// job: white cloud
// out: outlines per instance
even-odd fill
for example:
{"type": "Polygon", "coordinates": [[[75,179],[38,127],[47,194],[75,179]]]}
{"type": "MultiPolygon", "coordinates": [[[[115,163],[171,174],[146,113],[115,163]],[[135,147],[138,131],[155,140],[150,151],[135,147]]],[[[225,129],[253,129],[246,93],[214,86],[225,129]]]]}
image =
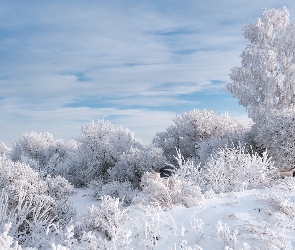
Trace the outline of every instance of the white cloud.
{"type": "MultiPolygon", "coordinates": [[[[254,21],[260,14],[263,7],[280,7],[286,4],[292,15],[295,5],[289,1],[255,1],[239,2],[232,0],[196,1],[192,0],[180,1],[108,1],[58,1],[14,2],[3,0],[0,7],[0,98],[1,127],[0,140],[11,142],[27,131],[49,131],[62,138],[74,136],[81,126],[81,122],[113,116],[112,122],[135,131],[138,137],[142,137],[144,141],[149,141],[155,132],[163,130],[175,113],[165,111],[165,105],[177,104],[185,109],[187,101],[178,95],[210,91],[218,93],[229,78],[230,68],[240,63],[239,55],[247,42],[242,39],[241,25],[254,21]],[[105,100],[96,107],[68,107],[75,102],[81,102],[94,97],[105,100]],[[212,80],[220,80],[223,84],[213,84],[212,80]],[[125,105],[133,106],[131,110],[123,109],[125,105]]],[[[201,101],[195,99],[195,106],[201,101]]],[[[218,111],[223,109],[222,102],[218,111]]]]}
{"type": "Polygon", "coordinates": [[[141,139],[145,143],[150,143],[156,132],[162,131],[171,124],[175,113],[166,111],[152,111],[144,109],[131,109],[125,110],[113,108],[99,108],[97,109],[84,107],[76,108],[66,108],[46,110],[26,110],[19,107],[10,107],[9,112],[3,114],[3,119],[0,121],[2,140],[10,146],[24,133],[33,131],[38,132],[48,132],[52,134],[57,138],[61,138],[67,141],[79,135],[81,127],[87,122],[93,120],[95,121],[104,119],[109,121],[117,127],[129,128],[130,130],[134,132],[136,137],[141,139]]]}

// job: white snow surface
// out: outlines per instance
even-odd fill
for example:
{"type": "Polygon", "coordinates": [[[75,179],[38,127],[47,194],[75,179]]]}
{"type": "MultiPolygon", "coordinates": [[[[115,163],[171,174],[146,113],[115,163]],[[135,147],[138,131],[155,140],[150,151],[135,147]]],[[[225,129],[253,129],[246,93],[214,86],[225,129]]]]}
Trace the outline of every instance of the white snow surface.
{"type": "Polygon", "coordinates": [[[89,193],[89,189],[85,188],[75,188],[74,193],[73,195],[69,197],[69,201],[73,204],[74,208],[76,209],[77,215],[85,214],[92,205],[97,206],[99,206],[100,202],[100,201],[93,199],[92,200],[89,193]]]}
{"type": "MultiPolygon", "coordinates": [[[[130,242],[126,249],[229,249],[295,249],[295,182],[290,178],[289,180],[281,181],[269,188],[261,189],[246,190],[242,192],[238,192],[221,194],[209,199],[206,199],[203,205],[188,208],[181,206],[175,206],[172,208],[161,208],[154,206],[131,205],[127,208],[129,219],[121,226],[131,231],[130,242]],[[219,221],[219,233],[216,233],[214,229],[219,221]],[[154,243],[149,243],[150,235],[154,235],[154,243]],[[200,220],[204,223],[202,228],[200,220]],[[203,229],[198,230],[198,226],[203,229]]],[[[85,213],[92,204],[98,206],[99,202],[92,199],[87,195],[88,189],[76,189],[77,193],[70,198],[76,208],[78,213],[85,213]]]]}

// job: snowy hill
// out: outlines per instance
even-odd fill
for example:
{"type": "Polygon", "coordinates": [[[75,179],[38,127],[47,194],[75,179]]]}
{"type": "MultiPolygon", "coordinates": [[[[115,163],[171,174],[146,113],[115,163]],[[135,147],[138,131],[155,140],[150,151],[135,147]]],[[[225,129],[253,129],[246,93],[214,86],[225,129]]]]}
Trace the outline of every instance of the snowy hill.
{"type": "MultiPolygon", "coordinates": [[[[122,249],[228,249],[295,249],[295,182],[294,178],[287,178],[283,180],[277,181],[269,188],[261,189],[246,190],[243,192],[235,192],[222,194],[206,199],[202,205],[188,208],[181,206],[175,206],[171,208],[162,208],[155,206],[132,205],[127,208],[127,216],[125,221],[120,226],[129,237],[130,243],[122,249]]],[[[84,195],[87,193],[83,189],[72,199],[79,212],[85,212],[87,207],[92,203],[90,198],[84,195]],[[82,204],[85,204],[84,209],[82,204]]]]}

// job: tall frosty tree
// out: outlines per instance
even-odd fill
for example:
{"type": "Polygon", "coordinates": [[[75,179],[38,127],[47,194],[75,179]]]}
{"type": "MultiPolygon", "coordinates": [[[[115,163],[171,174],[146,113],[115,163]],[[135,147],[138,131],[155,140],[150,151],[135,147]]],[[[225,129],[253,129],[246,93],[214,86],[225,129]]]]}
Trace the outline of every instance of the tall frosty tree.
{"type": "Polygon", "coordinates": [[[293,106],[295,100],[295,24],[289,22],[289,12],[285,6],[281,10],[267,9],[264,10],[261,17],[255,23],[244,26],[243,31],[244,37],[251,42],[245,49],[241,55],[242,62],[242,66],[232,68],[230,76],[231,82],[226,87],[234,96],[238,98],[241,105],[245,106],[250,117],[256,122],[261,121],[266,114],[273,110],[281,110],[293,106]]]}

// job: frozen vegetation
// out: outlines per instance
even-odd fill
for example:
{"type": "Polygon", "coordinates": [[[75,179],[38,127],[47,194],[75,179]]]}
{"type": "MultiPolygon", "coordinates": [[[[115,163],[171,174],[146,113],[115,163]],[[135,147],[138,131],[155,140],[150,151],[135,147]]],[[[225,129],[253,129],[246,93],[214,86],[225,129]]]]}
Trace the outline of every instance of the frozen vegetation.
{"type": "Polygon", "coordinates": [[[209,110],[193,110],[174,119],[174,123],[164,131],[156,134],[151,145],[143,145],[129,129],[116,128],[108,121],[89,122],[83,126],[80,134],[67,144],[48,133],[26,133],[10,148],[0,141],[0,249],[6,250],[37,249],[53,250],[98,249],[237,249],[241,250],[256,249],[295,249],[295,179],[293,173],[295,166],[294,146],[295,142],[295,91],[293,75],[295,68],[295,24],[289,24],[289,11],[285,7],[280,10],[264,10],[261,18],[243,28],[245,38],[251,42],[242,53],[242,66],[231,69],[231,81],[226,87],[247,110],[255,123],[248,125],[226,114],[218,115],[209,110]]]}

